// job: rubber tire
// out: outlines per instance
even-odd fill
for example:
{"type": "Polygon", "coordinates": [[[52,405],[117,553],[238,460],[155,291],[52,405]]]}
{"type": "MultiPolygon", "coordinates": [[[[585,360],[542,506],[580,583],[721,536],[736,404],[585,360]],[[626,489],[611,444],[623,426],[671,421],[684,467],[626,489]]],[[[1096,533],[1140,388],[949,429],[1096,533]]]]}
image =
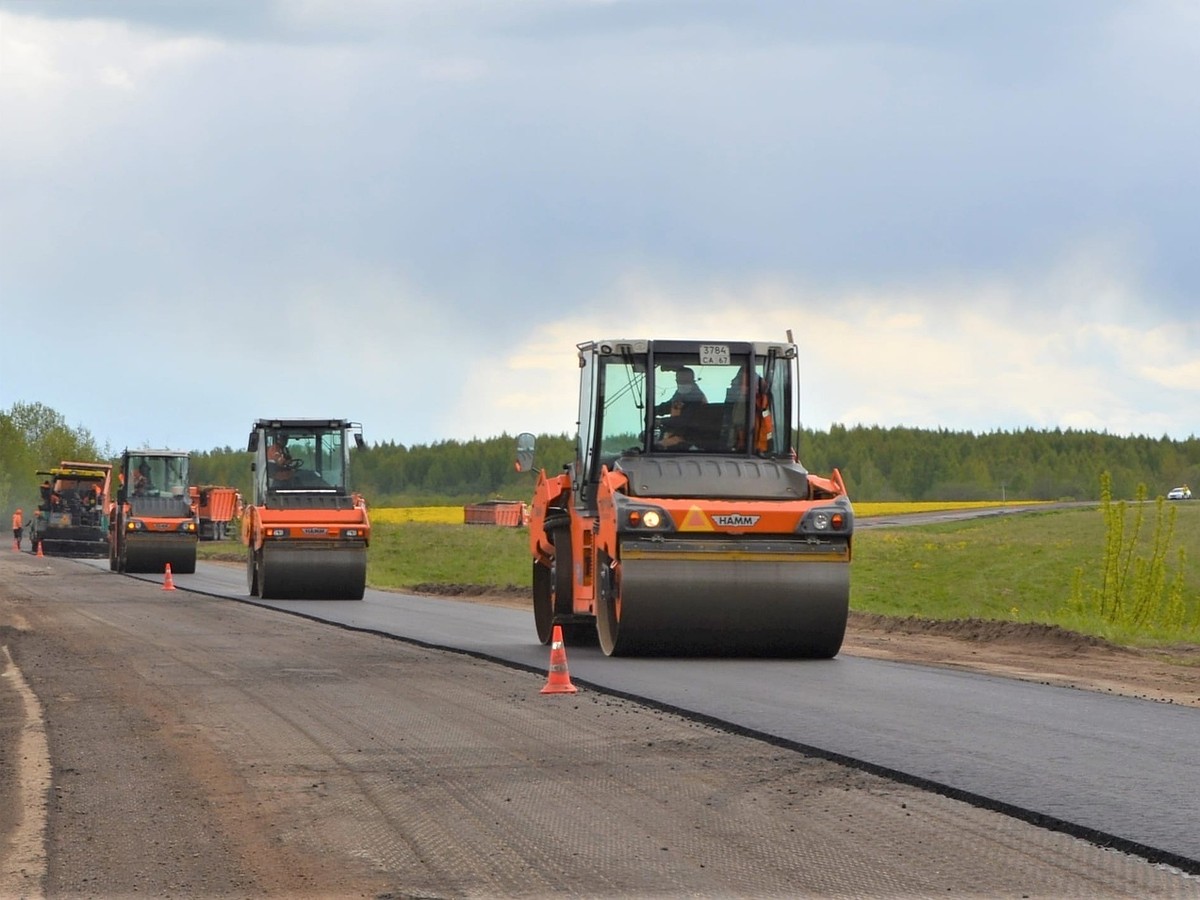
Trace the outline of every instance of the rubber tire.
{"type": "MultiPolygon", "coordinates": [[[[618,650],[620,626],[616,614],[620,601],[619,595],[621,587],[619,581],[607,592],[597,591],[595,607],[596,611],[596,638],[606,656],[620,655],[618,650]]],[[[609,564],[609,560],[606,554],[601,554],[596,567],[609,564]]]]}
{"type": "Polygon", "coordinates": [[[556,529],[551,537],[555,547],[555,556],[553,570],[553,611],[555,616],[570,615],[574,612],[573,605],[573,543],[569,526],[556,529]],[[566,565],[561,564],[565,561],[566,565]]]}
{"type": "Polygon", "coordinates": [[[259,596],[260,587],[259,572],[257,554],[253,548],[248,548],[247,554],[247,585],[250,596],[259,596]]]}
{"type": "Polygon", "coordinates": [[[540,643],[544,645],[551,644],[554,618],[552,576],[551,569],[533,560],[532,570],[533,606],[536,632],[540,643]]]}

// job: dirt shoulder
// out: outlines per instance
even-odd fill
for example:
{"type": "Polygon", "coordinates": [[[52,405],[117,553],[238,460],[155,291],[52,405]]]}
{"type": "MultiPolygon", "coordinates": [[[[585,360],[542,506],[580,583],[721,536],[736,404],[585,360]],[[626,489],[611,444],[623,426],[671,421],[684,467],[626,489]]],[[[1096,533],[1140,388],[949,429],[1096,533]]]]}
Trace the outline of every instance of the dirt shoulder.
{"type": "MultiPolygon", "coordinates": [[[[1200,645],[1187,644],[1158,650],[1128,648],[1053,626],[1025,623],[973,620],[940,621],[916,618],[896,618],[851,612],[843,653],[848,655],[967,670],[993,675],[1184,705],[1200,707],[1200,645]]],[[[421,584],[415,590],[420,593],[517,608],[529,608],[526,588],[499,589],[465,585],[421,584]]]]}

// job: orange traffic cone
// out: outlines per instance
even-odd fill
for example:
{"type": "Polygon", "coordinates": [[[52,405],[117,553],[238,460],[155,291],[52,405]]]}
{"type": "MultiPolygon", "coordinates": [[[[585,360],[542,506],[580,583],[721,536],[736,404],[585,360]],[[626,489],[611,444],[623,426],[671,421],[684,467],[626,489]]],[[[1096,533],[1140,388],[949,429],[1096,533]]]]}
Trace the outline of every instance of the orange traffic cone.
{"type": "Polygon", "coordinates": [[[14,539],[13,546],[13,551],[15,552],[19,552],[20,550],[19,541],[18,541],[14,539]]]}
{"type": "Polygon", "coordinates": [[[541,693],[574,693],[578,690],[571,682],[568,670],[566,654],[560,625],[554,625],[552,635],[550,664],[548,680],[541,693]]]}
{"type": "Polygon", "coordinates": [[[42,543],[40,540],[37,545],[36,556],[40,558],[45,556],[44,555],[42,547],[42,543]]]}
{"type": "Polygon", "coordinates": [[[166,563],[164,579],[162,590],[167,591],[172,591],[176,590],[173,580],[173,577],[170,563],[166,563]]]}

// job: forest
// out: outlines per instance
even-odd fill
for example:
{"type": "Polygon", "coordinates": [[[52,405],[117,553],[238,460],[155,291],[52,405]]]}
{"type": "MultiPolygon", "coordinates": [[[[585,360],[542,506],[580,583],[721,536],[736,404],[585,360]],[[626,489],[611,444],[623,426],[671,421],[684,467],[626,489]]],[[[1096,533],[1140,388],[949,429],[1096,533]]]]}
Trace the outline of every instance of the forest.
{"type": "MultiPolygon", "coordinates": [[[[1200,483],[1200,438],[1129,436],[1067,429],[973,432],[944,429],[838,425],[827,431],[803,429],[793,437],[798,457],[809,471],[824,475],[836,467],[842,472],[852,499],[876,502],[962,500],[1098,500],[1102,473],[1109,473],[1113,498],[1134,498],[1142,484],[1150,497],[1162,495],[1176,485],[1200,483]]],[[[375,506],[453,505],[494,498],[527,499],[533,491],[534,474],[515,471],[515,436],[501,435],[492,438],[410,445],[387,440],[353,453],[353,486],[375,506]]],[[[40,403],[18,403],[0,413],[0,510],[35,506],[40,477],[35,472],[64,460],[114,460],[120,453],[98,445],[87,427],[69,425],[60,413],[40,403]]],[[[236,486],[247,496],[250,486],[250,457],[244,447],[191,448],[192,483],[236,486]]],[[[539,435],[534,466],[554,474],[573,457],[573,435],[539,435]]]]}

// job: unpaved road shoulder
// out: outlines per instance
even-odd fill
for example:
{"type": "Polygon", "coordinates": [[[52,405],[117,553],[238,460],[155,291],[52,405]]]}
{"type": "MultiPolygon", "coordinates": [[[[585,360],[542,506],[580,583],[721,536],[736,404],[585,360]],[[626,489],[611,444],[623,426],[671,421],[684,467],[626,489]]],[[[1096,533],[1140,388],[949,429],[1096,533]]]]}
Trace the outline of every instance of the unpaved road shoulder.
{"type": "MultiPolygon", "coordinates": [[[[1177,896],[1198,889],[1195,879],[937,795],[597,693],[544,696],[541,676],[372,635],[341,630],[244,604],[184,594],[65,561],[15,556],[0,559],[0,637],[44,708],[52,775],[40,892],[57,897],[196,896],[212,897],[591,896],[958,896],[1177,896]]],[[[7,840],[19,815],[1,816],[0,896],[18,882],[7,840]]],[[[23,727],[6,678],[0,678],[0,735],[23,727]]],[[[18,795],[15,760],[0,748],[0,810],[18,795]]]]}

